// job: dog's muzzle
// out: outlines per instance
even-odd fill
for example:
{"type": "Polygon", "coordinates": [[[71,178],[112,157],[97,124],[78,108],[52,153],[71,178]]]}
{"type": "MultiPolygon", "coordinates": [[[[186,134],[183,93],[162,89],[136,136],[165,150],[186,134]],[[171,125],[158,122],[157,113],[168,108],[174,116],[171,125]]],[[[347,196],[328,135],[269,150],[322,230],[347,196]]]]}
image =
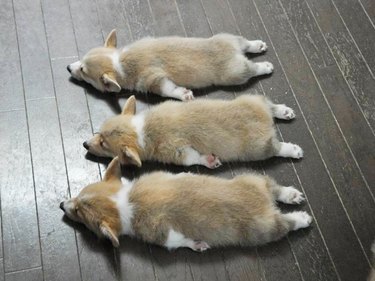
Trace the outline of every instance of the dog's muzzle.
{"type": "Polygon", "coordinates": [[[83,147],[87,150],[89,150],[89,146],[87,142],[85,142],[87,141],[83,142],[83,147]]]}

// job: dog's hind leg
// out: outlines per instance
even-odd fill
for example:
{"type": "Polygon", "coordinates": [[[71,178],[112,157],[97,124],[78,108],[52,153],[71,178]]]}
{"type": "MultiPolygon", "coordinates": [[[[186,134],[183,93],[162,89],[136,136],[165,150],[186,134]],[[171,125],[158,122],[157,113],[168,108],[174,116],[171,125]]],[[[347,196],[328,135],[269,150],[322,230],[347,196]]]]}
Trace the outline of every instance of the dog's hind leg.
{"type": "Polygon", "coordinates": [[[253,235],[252,239],[255,239],[257,244],[263,244],[278,240],[287,235],[288,232],[308,227],[312,221],[312,217],[308,213],[303,211],[299,211],[283,214],[275,210],[274,215],[262,218],[262,220],[258,222],[256,235],[253,230],[253,235]]]}
{"type": "Polygon", "coordinates": [[[266,43],[261,40],[248,40],[242,37],[239,38],[240,42],[240,47],[242,52],[245,53],[260,53],[266,51],[268,47],[267,47],[266,43]]]}
{"type": "Polygon", "coordinates": [[[178,99],[184,101],[193,100],[194,98],[192,91],[183,87],[178,86],[172,82],[172,81],[167,78],[164,78],[161,82],[160,87],[160,91],[162,96],[170,97],[178,99]]]}
{"type": "Polygon", "coordinates": [[[240,51],[243,53],[259,53],[263,52],[267,50],[267,46],[266,43],[261,40],[248,40],[244,37],[230,34],[224,34],[218,34],[213,36],[213,38],[226,41],[227,42],[231,44],[235,49],[240,51]]]}
{"type": "Polygon", "coordinates": [[[251,70],[251,71],[253,74],[251,77],[263,75],[270,74],[273,72],[274,68],[272,63],[266,61],[264,62],[258,62],[256,63],[249,61],[248,65],[251,70]]]}
{"type": "Polygon", "coordinates": [[[160,95],[165,97],[169,97],[177,99],[184,101],[193,100],[194,98],[192,91],[183,87],[178,86],[172,81],[166,77],[164,72],[157,68],[151,69],[144,75],[143,79],[140,79],[141,82],[138,83],[137,90],[148,92],[152,92],[160,95]]]}
{"type": "Polygon", "coordinates": [[[268,62],[261,62],[255,63],[249,60],[242,54],[236,54],[227,64],[226,68],[222,76],[222,81],[217,84],[226,85],[239,85],[247,82],[250,78],[261,75],[269,74],[273,72],[273,67],[272,63],[268,62]]]}
{"type": "Polygon", "coordinates": [[[191,147],[184,147],[181,152],[183,158],[182,160],[182,164],[186,166],[197,165],[202,165],[207,167],[208,168],[213,169],[218,167],[222,165],[218,157],[212,154],[207,155],[203,155],[191,147]]]}

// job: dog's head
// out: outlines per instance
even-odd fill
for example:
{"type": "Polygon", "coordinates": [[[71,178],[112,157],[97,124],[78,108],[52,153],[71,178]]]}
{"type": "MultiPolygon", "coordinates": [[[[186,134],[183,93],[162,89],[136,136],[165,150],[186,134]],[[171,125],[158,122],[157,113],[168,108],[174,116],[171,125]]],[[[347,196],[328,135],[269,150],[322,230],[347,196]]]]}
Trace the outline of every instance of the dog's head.
{"type": "Polygon", "coordinates": [[[118,156],[122,165],[131,164],[139,167],[142,165],[139,153],[140,149],[138,144],[137,135],[134,127],[131,122],[136,110],[136,100],[134,96],[131,96],[126,103],[121,114],[107,120],[102,126],[99,132],[95,134],[92,138],[84,142],[83,145],[88,151],[88,152],[97,156],[108,157],[113,157],[118,156]]]}
{"type": "Polygon", "coordinates": [[[121,189],[121,170],[118,158],[114,158],[109,165],[102,181],[87,186],[81,191],[77,197],[61,202],[60,207],[64,212],[67,217],[77,222],[82,223],[88,228],[100,237],[105,237],[111,240],[113,246],[118,247],[119,243],[118,237],[121,231],[121,224],[120,215],[115,202],[111,198],[121,189]]]}
{"type": "Polygon", "coordinates": [[[67,66],[67,69],[70,73],[72,77],[78,80],[87,82],[97,89],[103,92],[121,92],[121,87],[117,80],[121,75],[121,66],[119,62],[119,52],[116,48],[117,44],[116,30],[112,30],[105,41],[104,47],[100,47],[92,49],[79,61],[73,63],[67,66]]]}

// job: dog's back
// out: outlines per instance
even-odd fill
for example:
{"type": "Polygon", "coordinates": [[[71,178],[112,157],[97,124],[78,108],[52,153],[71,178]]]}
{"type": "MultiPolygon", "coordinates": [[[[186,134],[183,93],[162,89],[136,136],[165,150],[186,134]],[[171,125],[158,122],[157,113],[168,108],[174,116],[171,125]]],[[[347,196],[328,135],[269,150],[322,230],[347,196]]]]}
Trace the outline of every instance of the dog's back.
{"type": "Polygon", "coordinates": [[[183,104],[175,102],[166,102],[152,109],[150,113],[146,118],[145,131],[152,141],[157,143],[161,141],[174,143],[178,142],[189,144],[203,154],[209,154],[211,153],[219,155],[222,160],[244,160],[266,158],[273,153],[272,148],[272,141],[275,136],[272,114],[266,100],[263,96],[252,96],[246,95],[231,101],[209,100],[200,99],[199,101],[195,101],[183,104]]]}

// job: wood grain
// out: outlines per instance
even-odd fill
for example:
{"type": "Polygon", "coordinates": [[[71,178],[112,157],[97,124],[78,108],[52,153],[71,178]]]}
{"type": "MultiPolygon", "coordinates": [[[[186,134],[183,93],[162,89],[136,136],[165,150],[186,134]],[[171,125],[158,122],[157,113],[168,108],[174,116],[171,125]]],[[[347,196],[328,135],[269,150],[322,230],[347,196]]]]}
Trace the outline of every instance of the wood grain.
{"type": "Polygon", "coordinates": [[[18,111],[4,112],[0,113],[0,130],[1,134],[0,143],[0,152],[2,156],[0,160],[1,167],[0,172],[1,200],[1,205],[4,253],[4,268],[5,272],[19,270],[26,268],[40,266],[41,262],[38,227],[33,180],[33,171],[31,163],[31,158],[26,117],[25,110],[16,110],[18,111]]]}

